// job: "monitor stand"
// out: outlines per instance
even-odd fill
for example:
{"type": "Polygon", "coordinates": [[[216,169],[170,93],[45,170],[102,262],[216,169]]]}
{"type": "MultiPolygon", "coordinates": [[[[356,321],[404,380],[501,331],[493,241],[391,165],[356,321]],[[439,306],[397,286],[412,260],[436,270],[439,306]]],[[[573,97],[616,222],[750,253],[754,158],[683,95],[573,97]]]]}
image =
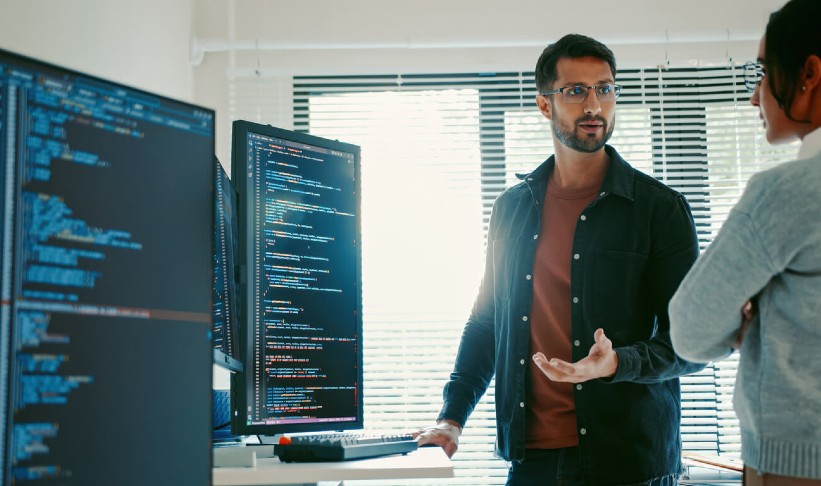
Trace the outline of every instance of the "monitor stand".
{"type": "Polygon", "coordinates": [[[213,406],[212,435],[212,445],[218,446],[242,444],[247,440],[247,436],[240,436],[232,434],[230,425],[231,419],[230,390],[214,389],[212,391],[213,406]]]}
{"type": "Polygon", "coordinates": [[[278,444],[280,439],[284,434],[277,434],[272,436],[267,435],[257,436],[260,444],[267,445],[273,445],[278,444]]]}
{"type": "Polygon", "coordinates": [[[222,446],[214,445],[213,450],[213,467],[245,467],[256,468],[258,458],[274,458],[273,445],[268,444],[250,443],[236,443],[229,446],[222,446]]]}

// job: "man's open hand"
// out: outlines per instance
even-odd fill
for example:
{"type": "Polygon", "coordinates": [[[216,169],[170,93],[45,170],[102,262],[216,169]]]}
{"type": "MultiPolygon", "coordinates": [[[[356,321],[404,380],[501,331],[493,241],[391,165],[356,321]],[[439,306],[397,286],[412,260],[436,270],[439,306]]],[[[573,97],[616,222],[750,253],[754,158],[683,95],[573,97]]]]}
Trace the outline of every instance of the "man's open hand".
{"type": "Polygon", "coordinates": [[[556,358],[548,360],[543,353],[538,352],[533,355],[533,360],[542,372],[552,381],[578,383],[594,379],[612,377],[616,372],[618,365],[618,358],[612,347],[612,342],[605,335],[603,329],[599,328],[594,333],[595,344],[590,349],[588,356],[574,363],[570,363],[556,358]]]}

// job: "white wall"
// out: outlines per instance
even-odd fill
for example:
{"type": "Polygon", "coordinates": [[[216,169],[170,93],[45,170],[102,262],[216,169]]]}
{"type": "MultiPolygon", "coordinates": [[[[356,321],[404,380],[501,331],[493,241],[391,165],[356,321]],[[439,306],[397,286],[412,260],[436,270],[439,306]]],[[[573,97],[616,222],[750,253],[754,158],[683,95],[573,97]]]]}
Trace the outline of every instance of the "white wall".
{"type": "Polygon", "coordinates": [[[192,73],[190,54],[193,0],[0,0],[0,48],[5,49],[170,97],[192,101],[192,73]]]}
{"type": "Polygon", "coordinates": [[[780,7],[785,0],[587,0],[583,2],[532,0],[314,0],[195,0],[197,7],[193,50],[195,98],[218,109],[217,153],[227,167],[229,131],[227,76],[254,74],[263,77],[322,74],[373,74],[426,72],[487,72],[532,69],[543,47],[569,31],[583,33],[603,41],[614,50],[620,67],[644,67],[656,65],[688,66],[724,64],[731,58],[744,61],[755,57],[758,42],[770,12],[780,7]]]}
{"type": "Polygon", "coordinates": [[[186,99],[217,110],[217,152],[224,164],[229,165],[228,76],[250,72],[266,75],[486,71],[531,69],[543,46],[567,32],[587,33],[607,43],[616,53],[620,66],[716,64],[728,59],[751,59],[769,12],[779,7],[784,0],[588,0],[582,3],[535,0],[198,0],[0,0],[0,47],[172,97],[186,99]],[[570,13],[568,5],[578,5],[580,10],[570,13]]]}
{"type": "MultiPolygon", "coordinates": [[[[193,101],[190,53],[194,0],[0,0],[0,48],[131,86],[174,98],[193,101]]],[[[214,387],[220,389],[229,388],[227,372],[214,366],[214,387]]],[[[198,103],[213,108],[207,99],[200,99],[198,103]]]]}
{"type": "Polygon", "coordinates": [[[747,52],[731,52],[735,43],[758,41],[770,12],[782,5],[784,0],[589,0],[581,3],[537,0],[344,0],[310,0],[290,1],[264,0],[198,0],[199,5],[208,5],[198,11],[196,53],[206,56],[234,47],[239,54],[233,67],[258,67],[292,73],[309,74],[325,71],[364,72],[383,66],[389,69],[406,66],[437,70],[451,65],[507,68],[524,56],[528,59],[551,41],[570,31],[588,34],[623,52],[619,63],[646,65],[647,57],[656,60],[695,61],[712,62],[726,58],[726,54],[739,56],[747,52]],[[679,45],[701,45],[700,51],[676,52],[679,45]]]}

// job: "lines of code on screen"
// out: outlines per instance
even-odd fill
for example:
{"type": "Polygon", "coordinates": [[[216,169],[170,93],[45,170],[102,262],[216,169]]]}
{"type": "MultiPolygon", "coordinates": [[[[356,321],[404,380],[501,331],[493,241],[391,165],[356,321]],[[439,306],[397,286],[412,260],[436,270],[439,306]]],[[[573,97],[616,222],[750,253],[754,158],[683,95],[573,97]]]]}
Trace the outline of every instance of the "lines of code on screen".
{"type": "Polygon", "coordinates": [[[194,405],[210,400],[210,346],[213,160],[213,112],[0,52],[0,156],[3,162],[3,249],[2,284],[4,352],[9,357],[8,400],[4,405],[3,484],[148,484],[156,468],[185,483],[193,476],[206,484],[210,477],[208,448],[190,446],[193,441],[209,442],[209,408],[194,405]],[[174,435],[152,425],[162,423],[174,424],[174,435]]]}
{"type": "Polygon", "coordinates": [[[253,396],[249,398],[247,425],[268,424],[330,423],[356,420],[359,402],[358,389],[357,293],[355,162],[352,154],[249,133],[247,139],[250,204],[252,211],[250,263],[253,267],[253,308],[249,352],[253,353],[253,366],[247,376],[253,396]]]}

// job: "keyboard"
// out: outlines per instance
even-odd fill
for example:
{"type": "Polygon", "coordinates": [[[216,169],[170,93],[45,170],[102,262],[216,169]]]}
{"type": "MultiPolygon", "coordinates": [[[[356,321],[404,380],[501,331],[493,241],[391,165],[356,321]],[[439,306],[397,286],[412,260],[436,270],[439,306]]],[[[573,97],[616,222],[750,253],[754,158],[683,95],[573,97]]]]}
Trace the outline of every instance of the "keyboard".
{"type": "Polygon", "coordinates": [[[418,445],[410,434],[388,435],[347,434],[329,434],[286,437],[281,438],[279,444],[274,445],[274,453],[282,462],[313,462],[342,461],[375,457],[396,454],[406,454],[417,449],[418,445]]]}

